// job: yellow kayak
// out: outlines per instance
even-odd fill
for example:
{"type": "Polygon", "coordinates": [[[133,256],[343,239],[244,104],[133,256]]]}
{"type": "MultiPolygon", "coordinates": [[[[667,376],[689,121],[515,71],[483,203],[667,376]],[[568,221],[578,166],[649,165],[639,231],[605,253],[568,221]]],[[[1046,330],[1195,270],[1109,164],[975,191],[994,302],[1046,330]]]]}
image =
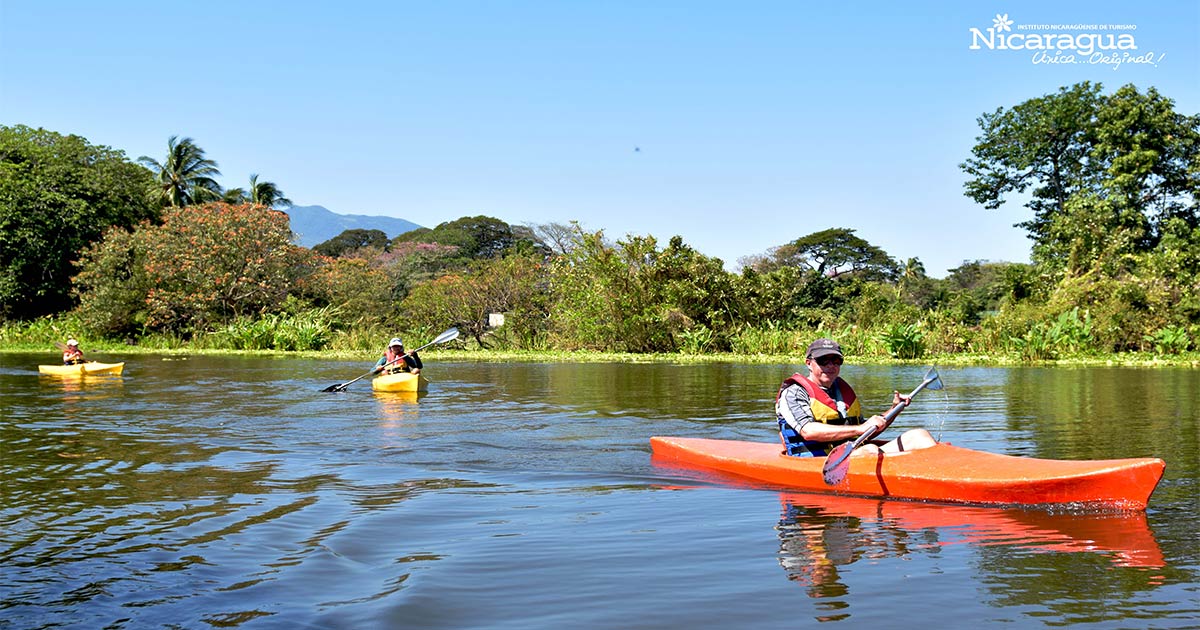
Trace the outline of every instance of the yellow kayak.
{"type": "Polygon", "coordinates": [[[372,380],[372,387],[374,391],[397,392],[422,392],[427,391],[429,382],[423,375],[402,372],[380,376],[372,380]]]}
{"type": "Polygon", "coordinates": [[[63,376],[108,375],[119,375],[123,372],[124,362],[114,363],[87,362],[73,365],[39,365],[39,372],[43,374],[63,376]]]}

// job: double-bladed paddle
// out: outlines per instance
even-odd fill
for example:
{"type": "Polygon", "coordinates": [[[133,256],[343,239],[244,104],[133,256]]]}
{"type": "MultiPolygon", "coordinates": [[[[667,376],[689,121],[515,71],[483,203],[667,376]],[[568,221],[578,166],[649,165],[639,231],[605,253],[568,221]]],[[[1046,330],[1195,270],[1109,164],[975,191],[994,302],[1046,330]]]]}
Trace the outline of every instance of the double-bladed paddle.
{"type": "MultiPolygon", "coordinates": [[[[64,352],[68,349],[67,345],[61,342],[54,342],[54,344],[59,350],[64,352]]],[[[95,360],[86,360],[82,363],[91,363],[96,362],[95,360]]]]}
{"type": "MultiPolygon", "coordinates": [[[[401,360],[406,356],[414,354],[432,345],[443,343],[456,339],[459,335],[458,329],[452,327],[441,334],[432,341],[411,351],[407,352],[403,355],[387,363],[381,367],[386,367],[391,364],[401,360]]],[[[338,392],[343,391],[351,384],[376,372],[379,368],[372,368],[372,370],[362,375],[344,383],[335,384],[321,390],[324,392],[338,392]]]]}
{"type": "Polygon", "coordinates": [[[944,386],[935,368],[931,367],[926,373],[923,381],[904,399],[898,404],[894,406],[884,415],[885,425],[877,431],[867,431],[852,442],[843,443],[834,448],[829,454],[823,467],[823,477],[826,484],[837,485],[844,480],[849,470],[849,458],[853,451],[877,435],[883,432],[907,406],[909,401],[918,393],[924,389],[941,390],[944,386]]]}

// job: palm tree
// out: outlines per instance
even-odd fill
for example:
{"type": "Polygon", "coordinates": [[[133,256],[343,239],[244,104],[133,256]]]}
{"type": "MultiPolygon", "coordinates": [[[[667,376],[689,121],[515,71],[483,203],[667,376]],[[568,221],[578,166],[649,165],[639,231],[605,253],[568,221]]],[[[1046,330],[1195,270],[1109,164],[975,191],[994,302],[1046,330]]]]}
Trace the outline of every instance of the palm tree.
{"type": "Polygon", "coordinates": [[[266,181],[258,182],[258,174],[251,174],[250,179],[249,198],[249,202],[255,204],[264,206],[268,208],[275,208],[276,206],[289,207],[293,205],[291,200],[285,197],[283,193],[276,184],[266,181]]]}
{"type": "Polygon", "coordinates": [[[899,280],[895,287],[897,296],[909,295],[911,299],[916,299],[916,295],[923,292],[922,287],[928,288],[929,283],[924,281],[927,278],[925,266],[917,257],[907,259],[903,266],[899,280]]]}
{"type": "Polygon", "coordinates": [[[917,257],[907,259],[903,269],[903,278],[914,281],[926,277],[926,270],[923,263],[917,257]]]}
{"type": "Polygon", "coordinates": [[[205,157],[205,152],[190,138],[178,139],[178,136],[171,136],[168,141],[168,152],[163,164],[147,156],[138,157],[138,162],[155,173],[156,181],[151,192],[152,196],[166,205],[177,207],[221,199],[221,188],[214,178],[220,174],[217,163],[205,157]]]}

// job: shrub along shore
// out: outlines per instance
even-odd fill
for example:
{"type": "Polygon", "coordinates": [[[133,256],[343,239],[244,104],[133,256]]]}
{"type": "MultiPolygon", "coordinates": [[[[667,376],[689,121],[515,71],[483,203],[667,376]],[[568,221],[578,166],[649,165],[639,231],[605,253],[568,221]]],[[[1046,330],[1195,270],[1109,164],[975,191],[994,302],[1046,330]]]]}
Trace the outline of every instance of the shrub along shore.
{"type": "MultiPolygon", "coordinates": [[[[319,350],[292,350],[222,346],[210,338],[187,341],[172,337],[154,336],[137,341],[102,339],[91,340],[86,336],[68,332],[61,325],[47,326],[47,319],[40,325],[0,325],[0,353],[46,353],[48,362],[55,362],[59,353],[57,346],[73,335],[82,337],[81,344],[86,356],[96,355],[105,359],[150,354],[186,355],[233,355],[265,357],[373,361],[383,352],[383,346],[393,333],[381,331],[336,337],[330,348],[319,350]]],[[[676,352],[640,353],[581,350],[523,350],[482,348],[474,341],[461,339],[444,346],[431,347],[421,351],[427,361],[522,362],[635,363],[679,363],[802,364],[805,344],[784,352],[676,352]]],[[[1200,368],[1200,351],[1164,355],[1151,352],[1077,353],[1053,359],[1029,359],[1018,349],[1005,352],[924,353],[916,358],[899,358],[879,348],[852,350],[848,346],[847,357],[849,364],[872,365],[1012,366],[1024,365],[1069,366],[1189,367],[1200,368]]],[[[813,331],[795,336],[799,340],[835,335],[813,331]]],[[[431,340],[412,334],[409,346],[415,348],[431,340]]]]}

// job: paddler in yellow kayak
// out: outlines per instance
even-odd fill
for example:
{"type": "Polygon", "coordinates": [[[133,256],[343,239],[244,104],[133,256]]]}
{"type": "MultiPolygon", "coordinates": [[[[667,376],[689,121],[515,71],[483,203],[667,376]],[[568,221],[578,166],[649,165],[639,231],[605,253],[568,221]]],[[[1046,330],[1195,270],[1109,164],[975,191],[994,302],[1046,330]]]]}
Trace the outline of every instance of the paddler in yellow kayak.
{"type": "MultiPolygon", "coordinates": [[[[876,415],[864,420],[860,404],[852,388],[839,376],[844,359],[839,343],[822,337],[809,344],[805,362],[809,370],[808,377],[797,373],[783,381],[776,397],[776,413],[782,440],[788,455],[807,457],[825,457],[837,445],[856,438],[869,431],[882,431],[888,424],[882,415],[876,415]]],[[[932,447],[937,442],[926,429],[911,429],[892,441],[873,440],[864,444],[861,450],[867,452],[897,452],[932,447]]],[[[893,405],[910,402],[895,391],[893,405]]]]}
{"type": "Polygon", "coordinates": [[[423,364],[417,352],[405,353],[402,340],[398,338],[391,338],[386,351],[376,364],[374,374],[387,373],[410,372],[414,374],[420,373],[423,364]]]}
{"type": "Polygon", "coordinates": [[[79,342],[73,338],[68,340],[63,352],[63,365],[72,365],[84,363],[86,362],[82,353],[79,347],[79,342]]]}

